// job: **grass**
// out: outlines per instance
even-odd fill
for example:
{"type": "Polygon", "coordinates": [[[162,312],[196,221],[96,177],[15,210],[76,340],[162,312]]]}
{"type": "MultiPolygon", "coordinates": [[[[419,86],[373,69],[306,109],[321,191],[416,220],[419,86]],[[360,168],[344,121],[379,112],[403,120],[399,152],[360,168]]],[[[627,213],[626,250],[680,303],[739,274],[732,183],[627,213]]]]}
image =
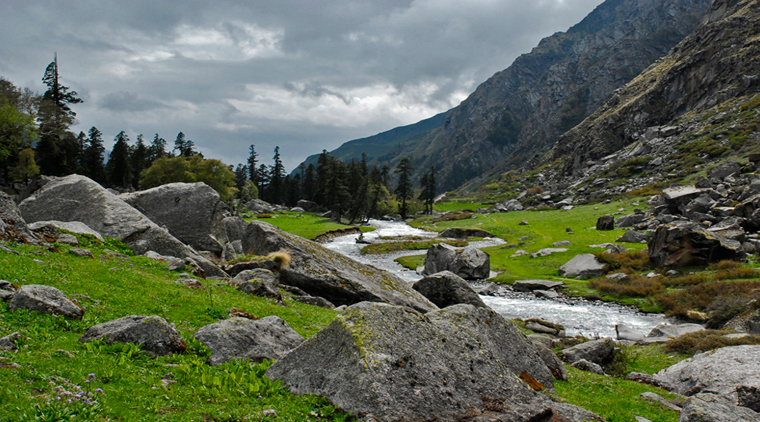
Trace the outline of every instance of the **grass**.
{"type": "Polygon", "coordinates": [[[458,247],[463,247],[469,244],[467,241],[463,240],[441,239],[433,239],[431,240],[409,241],[385,242],[369,244],[361,249],[361,254],[383,254],[401,251],[412,250],[422,250],[427,249],[437,244],[443,243],[458,247]]]}
{"type": "Polygon", "coordinates": [[[135,255],[118,243],[112,241],[105,245],[89,245],[96,259],[76,257],[68,253],[69,246],[57,244],[58,252],[26,245],[10,245],[19,255],[0,251],[0,275],[17,285],[34,284],[50,285],[62,290],[87,310],[82,321],[76,321],[24,311],[9,312],[6,303],[0,303],[0,338],[17,331],[24,337],[18,341],[19,352],[0,352],[0,362],[20,365],[17,369],[0,368],[0,421],[34,420],[145,421],[238,421],[267,419],[257,412],[273,408],[281,420],[346,420],[346,415],[338,411],[324,398],[294,395],[262,376],[267,366],[235,361],[215,368],[204,364],[209,351],[191,337],[197,329],[226,317],[229,308],[238,308],[259,317],[277,314],[303,336],[309,337],[327,325],[335,315],[335,311],[306,305],[286,299],[288,307],[279,306],[273,299],[250,297],[214,280],[201,280],[206,290],[193,290],[172,282],[180,277],[166,269],[166,264],[135,255]],[[124,316],[135,315],[158,315],[173,323],[189,345],[188,352],[164,357],[151,357],[132,345],[81,344],[77,340],[89,327],[124,316]],[[56,400],[63,390],[78,392],[77,388],[93,390],[100,387],[105,394],[96,393],[97,406],[56,400]],[[162,379],[167,377],[178,382],[162,387],[162,379]],[[120,256],[106,249],[125,254],[120,256]]]}
{"type": "MultiPolygon", "coordinates": [[[[328,218],[318,217],[315,213],[305,212],[301,213],[293,212],[278,212],[274,216],[265,218],[247,218],[246,221],[260,220],[272,224],[285,231],[312,240],[318,236],[329,231],[344,229],[351,226],[337,223],[328,218]]],[[[363,232],[374,231],[372,227],[359,226],[363,232]]]]}

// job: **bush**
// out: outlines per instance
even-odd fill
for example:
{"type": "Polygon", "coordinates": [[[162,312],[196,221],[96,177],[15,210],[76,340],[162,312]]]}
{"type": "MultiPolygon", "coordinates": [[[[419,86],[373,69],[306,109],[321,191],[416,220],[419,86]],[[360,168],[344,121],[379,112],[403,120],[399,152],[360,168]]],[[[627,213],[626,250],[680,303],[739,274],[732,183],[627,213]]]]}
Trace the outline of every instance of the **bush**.
{"type": "Polygon", "coordinates": [[[705,330],[686,334],[665,343],[664,348],[666,351],[674,353],[682,353],[692,355],[698,352],[704,352],[722,347],[744,345],[753,345],[760,344],[760,336],[751,336],[740,338],[729,338],[724,336],[729,331],[717,330],[705,330]]]}
{"type": "Polygon", "coordinates": [[[689,287],[681,291],[663,293],[656,296],[656,301],[666,309],[669,316],[686,316],[689,310],[706,311],[714,302],[722,297],[745,297],[750,300],[754,298],[760,300],[760,281],[754,280],[750,281],[733,281],[729,282],[721,281],[713,281],[689,287]]]}
{"type": "Polygon", "coordinates": [[[605,278],[595,279],[590,282],[589,286],[597,290],[610,294],[618,296],[637,297],[646,297],[656,295],[663,292],[665,290],[660,277],[650,278],[639,276],[633,276],[630,281],[621,282],[605,278]]]}
{"type": "Polygon", "coordinates": [[[615,270],[619,269],[623,272],[628,273],[633,273],[637,271],[649,270],[651,267],[649,260],[648,250],[644,249],[644,250],[633,252],[627,252],[619,254],[600,253],[595,255],[599,261],[607,264],[610,270],[615,270]]]}

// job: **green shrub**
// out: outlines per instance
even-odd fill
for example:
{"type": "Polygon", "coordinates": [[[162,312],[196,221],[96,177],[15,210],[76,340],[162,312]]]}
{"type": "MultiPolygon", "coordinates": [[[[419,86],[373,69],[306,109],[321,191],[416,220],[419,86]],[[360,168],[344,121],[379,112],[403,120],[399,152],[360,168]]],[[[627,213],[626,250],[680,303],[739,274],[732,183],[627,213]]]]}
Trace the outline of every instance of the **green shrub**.
{"type": "Polygon", "coordinates": [[[740,338],[729,338],[724,336],[730,332],[721,330],[704,330],[686,334],[674,339],[670,340],[664,345],[664,349],[669,352],[682,353],[693,355],[698,352],[704,352],[722,347],[742,345],[753,345],[760,344],[760,336],[751,336],[740,338]]]}

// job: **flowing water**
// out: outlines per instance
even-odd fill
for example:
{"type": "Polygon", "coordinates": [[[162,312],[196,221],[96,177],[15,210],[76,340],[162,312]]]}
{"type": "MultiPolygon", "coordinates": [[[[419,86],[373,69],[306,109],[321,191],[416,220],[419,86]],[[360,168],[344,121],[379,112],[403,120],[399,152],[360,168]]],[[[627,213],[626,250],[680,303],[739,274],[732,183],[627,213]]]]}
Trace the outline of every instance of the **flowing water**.
{"type": "MultiPolygon", "coordinates": [[[[641,313],[630,307],[598,302],[540,299],[524,295],[494,296],[481,296],[484,302],[493,309],[508,318],[519,318],[524,319],[537,318],[565,325],[567,334],[571,336],[581,334],[588,336],[615,337],[615,324],[623,324],[646,335],[653,327],[666,321],[662,315],[641,313]]],[[[424,250],[398,252],[378,255],[361,255],[360,248],[366,245],[356,243],[357,235],[349,235],[336,238],[323,245],[327,248],[348,256],[362,263],[386,270],[409,282],[417,281],[422,277],[414,271],[406,269],[394,261],[397,257],[424,254],[424,250]]],[[[378,237],[409,236],[435,237],[436,233],[414,228],[402,222],[371,220],[370,224],[377,229],[362,236],[369,242],[378,241],[378,237]]],[[[497,245],[505,243],[500,239],[485,239],[484,241],[470,242],[475,247],[484,247],[497,245]]]]}

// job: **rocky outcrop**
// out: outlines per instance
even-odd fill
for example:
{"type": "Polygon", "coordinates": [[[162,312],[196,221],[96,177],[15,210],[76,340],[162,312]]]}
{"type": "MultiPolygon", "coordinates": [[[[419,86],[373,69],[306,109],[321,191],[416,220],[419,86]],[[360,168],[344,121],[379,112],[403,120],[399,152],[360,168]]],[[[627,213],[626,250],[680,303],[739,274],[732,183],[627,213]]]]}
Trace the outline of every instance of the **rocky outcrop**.
{"type": "Polygon", "coordinates": [[[563,350],[562,355],[565,360],[571,364],[581,360],[585,360],[600,365],[604,365],[612,361],[614,357],[614,342],[610,339],[601,339],[583,343],[563,350]]]}
{"type": "Polygon", "coordinates": [[[222,222],[224,217],[225,206],[219,195],[214,189],[202,182],[195,183],[172,183],[149,189],[132,193],[123,194],[119,197],[159,226],[164,227],[176,238],[182,242],[198,250],[209,251],[217,255],[221,255],[226,238],[226,233],[222,222]]]}
{"type": "Polygon", "coordinates": [[[87,342],[100,339],[104,339],[108,344],[117,343],[131,343],[141,345],[142,350],[150,354],[160,356],[183,352],[187,347],[185,342],[173,326],[164,319],[157,316],[142,316],[132,315],[96,325],[88,329],[86,333],[77,340],[81,342],[87,342]]]}
{"type": "Polygon", "coordinates": [[[45,241],[30,231],[24,218],[16,205],[10,196],[3,192],[0,192],[0,241],[5,241],[36,244],[43,244],[45,241]]]}
{"type": "Polygon", "coordinates": [[[19,209],[26,220],[30,222],[53,220],[64,221],[79,221],[106,237],[120,239],[137,254],[144,254],[151,250],[163,255],[192,259],[205,271],[207,276],[227,276],[216,265],[197,254],[196,251],[179,241],[166,230],[157,225],[137,210],[87,177],[75,175],[52,179],[39,190],[19,204],[19,209]]]}
{"type": "Polygon", "coordinates": [[[235,317],[202,327],[196,332],[195,337],[211,350],[212,354],[208,359],[209,364],[216,366],[229,361],[234,358],[253,361],[259,363],[266,359],[278,359],[284,356],[291,350],[300,345],[305,340],[283,320],[276,316],[270,316],[257,320],[252,320],[247,318],[235,317]]]}
{"type": "Polygon", "coordinates": [[[373,303],[361,303],[348,308],[327,327],[268,368],[267,377],[281,380],[294,394],[314,394],[326,396],[332,403],[357,417],[379,420],[456,420],[467,417],[476,420],[501,420],[506,421],[547,420],[553,417],[558,420],[601,420],[594,415],[575,407],[555,403],[532,390],[526,379],[538,388],[536,381],[546,388],[553,388],[553,376],[543,363],[535,348],[516,327],[491,310],[464,305],[458,305],[424,315],[399,307],[373,303]]]}
{"type": "MultiPolygon", "coordinates": [[[[698,354],[693,357],[680,362],[655,374],[655,379],[669,385],[681,395],[690,396],[700,392],[709,392],[725,397],[732,403],[739,403],[739,398],[737,390],[744,391],[760,388],[760,345],[745,345],[720,348],[710,352],[698,354]]],[[[746,407],[755,408],[760,407],[760,402],[753,401],[752,395],[748,395],[741,404],[746,407]]]]}
{"type": "Polygon", "coordinates": [[[40,313],[56,315],[74,319],[83,319],[84,311],[81,307],[73,302],[62,292],[54,287],[42,285],[25,285],[18,288],[14,293],[8,304],[8,311],[14,311],[24,309],[31,311],[36,311],[40,313]]]}
{"type": "Polygon", "coordinates": [[[745,255],[741,242],[721,236],[715,232],[710,232],[693,223],[675,225],[665,225],[658,227],[649,245],[649,259],[656,266],[680,266],[702,265],[723,260],[741,260],[745,255]]]}
{"type": "Polygon", "coordinates": [[[402,280],[388,272],[359,263],[345,256],[327,249],[316,243],[283,231],[268,223],[257,221],[249,223],[239,219],[227,218],[225,222],[230,240],[241,240],[244,254],[263,255],[282,250],[288,251],[292,259],[288,267],[280,271],[279,283],[297,287],[311,295],[322,297],[336,305],[349,305],[363,301],[384,302],[416,309],[422,312],[427,312],[438,308],[420,294],[412,289],[402,280]]]}
{"type": "Polygon", "coordinates": [[[726,399],[712,394],[697,394],[696,396],[689,399],[683,408],[679,418],[679,422],[755,422],[760,420],[760,414],[746,407],[738,406],[726,399]]]}
{"type": "Polygon", "coordinates": [[[463,248],[457,248],[447,244],[442,243],[433,246],[428,249],[425,259],[425,274],[434,274],[443,271],[449,271],[465,279],[469,280],[486,279],[490,277],[490,256],[486,253],[474,247],[470,246],[463,248]]]}
{"type": "Polygon", "coordinates": [[[423,278],[419,280],[412,285],[413,289],[419,292],[440,308],[444,308],[450,306],[458,304],[469,304],[478,307],[487,307],[479,296],[469,284],[464,279],[449,271],[443,271],[423,278]]]}
{"type": "Polygon", "coordinates": [[[61,230],[65,230],[73,233],[89,235],[94,237],[102,243],[104,240],[103,236],[98,232],[92,229],[82,222],[76,221],[67,221],[69,222],[51,220],[53,221],[38,221],[28,224],[29,229],[33,231],[40,230],[47,226],[51,226],[61,230]]]}

